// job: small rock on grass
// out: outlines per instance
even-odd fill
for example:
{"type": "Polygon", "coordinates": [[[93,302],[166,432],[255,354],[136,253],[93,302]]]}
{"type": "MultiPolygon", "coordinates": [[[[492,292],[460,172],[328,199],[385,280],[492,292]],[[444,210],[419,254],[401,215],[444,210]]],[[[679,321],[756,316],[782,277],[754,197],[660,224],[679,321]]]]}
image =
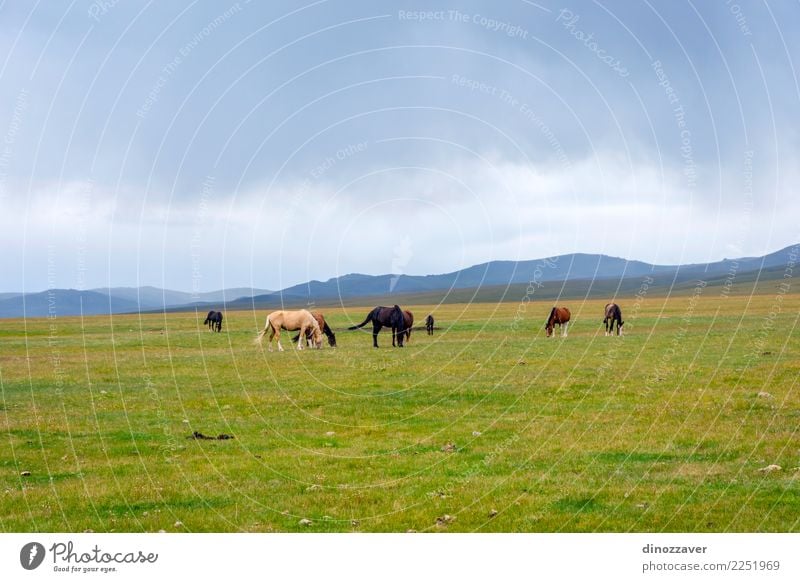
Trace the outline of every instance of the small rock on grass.
{"type": "Polygon", "coordinates": [[[454,452],[458,449],[454,443],[449,442],[442,446],[441,450],[444,452],[454,452]]]}
{"type": "Polygon", "coordinates": [[[442,516],[436,518],[436,525],[440,527],[444,527],[452,523],[456,520],[457,517],[446,514],[442,516]]]}
{"type": "Polygon", "coordinates": [[[764,467],[758,470],[760,471],[758,472],[769,473],[782,470],[782,467],[776,464],[771,464],[769,465],[764,467]]]}
{"type": "Polygon", "coordinates": [[[183,525],[184,525],[182,521],[179,520],[174,523],[174,527],[177,528],[183,527],[183,525]]]}
{"type": "Polygon", "coordinates": [[[495,509],[493,508],[489,511],[488,516],[490,518],[494,518],[499,512],[495,509]]]}
{"type": "Polygon", "coordinates": [[[21,476],[26,477],[31,476],[31,472],[26,470],[20,473],[21,476]]]}
{"type": "Polygon", "coordinates": [[[773,398],[772,394],[769,393],[764,391],[762,391],[758,393],[758,397],[765,398],[773,398]]]}
{"type": "Polygon", "coordinates": [[[304,526],[308,526],[312,525],[313,522],[310,519],[304,518],[298,521],[299,525],[304,526]]]}

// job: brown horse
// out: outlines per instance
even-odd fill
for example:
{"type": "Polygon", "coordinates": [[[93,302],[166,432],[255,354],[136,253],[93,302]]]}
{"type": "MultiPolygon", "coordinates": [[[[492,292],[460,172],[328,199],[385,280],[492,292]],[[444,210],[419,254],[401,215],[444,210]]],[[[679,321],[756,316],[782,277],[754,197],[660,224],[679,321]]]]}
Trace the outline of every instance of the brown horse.
{"type": "Polygon", "coordinates": [[[264,329],[259,333],[256,339],[257,344],[261,344],[264,336],[269,332],[269,351],[272,351],[272,339],[277,336],[278,351],[284,351],[280,342],[280,332],[282,328],[288,331],[300,331],[298,345],[298,350],[303,350],[303,339],[305,339],[307,330],[311,330],[313,347],[318,348],[322,348],[322,334],[318,322],[308,310],[288,311],[279,310],[271,313],[267,316],[264,329]]]}
{"type": "Polygon", "coordinates": [[[551,337],[554,331],[554,327],[557,323],[561,329],[561,333],[562,337],[567,337],[567,330],[571,315],[569,309],[562,307],[553,307],[547,320],[545,327],[547,337],[551,337]]]}
{"type": "MultiPolygon", "coordinates": [[[[404,309],[403,314],[405,329],[405,333],[406,341],[410,341],[410,337],[414,319],[413,313],[404,309]]],[[[395,341],[393,336],[393,348],[395,345],[395,341]]]]}
{"type": "MultiPolygon", "coordinates": [[[[330,347],[336,347],[336,338],[334,333],[325,320],[324,315],[319,312],[312,312],[312,315],[317,322],[321,330],[326,336],[330,347]]],[[[310,346],[311,345],[312,329],[306,329],[306,337],[310,346]]],[[[300,334],[296,335],[292,341],[298,341],[300,334]]]]}
{"type": "Polygon", "coordinates": [[[428,335],[433,335],[434,329],[434,319],[433,317],[430,313],[426,318],[425,322],[426,324],[426,330],[428,335]]]}
{"type": "Polygon", "coordinates": [[[617,326],[616,331],[616,335],[622,335],[622,329],[624,322],[622,319],[621,308],[615,303],[610,303],[605,306],[605,316],[603,322],[605,326],[605,335],[608,336],[613,334],[614,330],[614,323],[616,322],[617,326]]]}
{"type": "Polygon", "coordinates": [[[392,307],[386,307],[380,306],[376,307],[370,312],[362,323],[352,326],[347,329],[352,330],[359,329],[371,321],[373,325],[373,347],[378,348],[377,338],[380,331],[384,326],[391,327],[393,338],[393,346],[395,338],[397,339],[397,345],[402,348],[405,331],[405,320],[403,312],[397,304],[392,307]]]}

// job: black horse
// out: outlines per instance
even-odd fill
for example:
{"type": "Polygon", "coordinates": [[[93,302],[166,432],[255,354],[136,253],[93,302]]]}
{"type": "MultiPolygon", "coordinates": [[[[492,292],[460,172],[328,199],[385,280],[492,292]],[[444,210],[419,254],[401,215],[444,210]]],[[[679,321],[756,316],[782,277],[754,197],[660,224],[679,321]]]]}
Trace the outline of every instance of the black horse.
{"type": "Polygon", "coordinates": [[[216,329],[217,332],[221,332],[223,317],[222,312],[213,311],[213,310],[208,312],[207,316],[204,322],[209,328],[212,332],[216,329]]]}
{"type": "Polygon", "coordinates": [[[425,323],[428,336],[429,335],[433,335],[434,327],[434,320],[433,316],[429,314],[426,318],[425,323]]]}
{"type": "Polygon", "coordinates": [[[603,322],[605,326],[605,336],[612,335],[614,331],[614,323],[617,323],[616,335],[620,335],[622,332],[622,328],[624,324],[620,307],[615,303],[610,303],[605,306],[605,316],[603,322]]]}
{"type": "Polygon", "coordinates": [[[405,318],[402,310],[397,304],[392,307],[386,307],[380,306],[376,307],[370,312],[362,323],[348,328],[350,330],[359,329],[371,321],[373,325],[373,346],[378,349],[377,336],[381,329],[385,326],[391,328],[393,337],[393,343],[397,342],[398,347],[403,347],[403,343],[405,332],[405,318]]]}

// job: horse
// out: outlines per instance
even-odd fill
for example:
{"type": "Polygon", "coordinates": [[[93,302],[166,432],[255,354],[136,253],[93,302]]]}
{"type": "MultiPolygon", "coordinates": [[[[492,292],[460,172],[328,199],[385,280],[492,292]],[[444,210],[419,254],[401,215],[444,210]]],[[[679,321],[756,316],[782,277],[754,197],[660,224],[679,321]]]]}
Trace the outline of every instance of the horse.
{"type": "Polygon", "coordinates": [[[622,335],[622,328],[624,324],[620,307],[615,303],[610,303],[605,306],[605,316],[603,322],[605,326],[605,335],[608,336],[613,334],[614,330],[614,323],[617,322],[616,335],[622,335]]]}
{"type": "MultiPolygon", "coordinates": [[[[410,337],[412,329],[414,318],[412,312],[405,310],[404,309],[403,313],[405,329],[405,335],[406,341],[410,341],[410,337]]],[[[393,336],[393,348],[395,345],[395,341],[393,336]]]]}
{"type": "Polygon", "coordinates": [[[391,327],[393,338],[393,346],[396,337],[398,347],[403,347],[403,336],[405,332],[405,318],[402,310],[397,304],[392,307],[377,306],[368,314],[363,322],[357,325],[347,328],[351,330],[359,329],[371,321],[373,325],[373,346],[378,349],[377,336],[383,326],[391,327]]]}
{"type": "MultiPolygon", "coordinates": [[[[325,320],[323,314],[319,312],[312,312],[312,315],[317,322],[321,330],[326,336],[330,347],[335,348],[336,346],[336,338],[334,333],[325,320]]],[[[306,338],[309,342],[310,346],[311,333],[312,329],[306,329],[306,338]]],[[[300,334],[296,335],[292,341],[298,341],[300,334]]]]}
{"type": "Polygon", "coordinates": [[[213,310],[208,312],[207,316],[204,322],[204,325],[208,325],[209,330],[214,331],[215,327],[217,332],[221,332],[223,317],[222,312],[213,311],[213,310]]]}
{"type": "Polygon", "coordinates": [[[313,347],[318,349],[322,347],[322,334],[318,322],[309,311],[302,309],[303,310],[291,311],[280,310],[272,312],[267,316],[264,328],[258,335],[255,342],[261,344],[264,336],[269,332],[269,351],[272,352],[272,343],[273,337],[277,336],[278,351],[284,351],[280,342],[280,332],[282,328],[288,331],[300,331],[298,345],[298,350],[303,350],[303,341],[306,337],[307,330],[311,330],[313,347]]]}
{"type": "Polygon", "coordinates": [[[428,335],[433,335],[434,327],[434,320],[433,316],[430,314],[426,317],[425,321],[426,329],[428,335]]]}
{"type": "Polygon", "coordinates": [[[569,309],[561,307],[553,307],[547,320],[545,327],[547,337],[551,337],[554,331],[554,327],[557,323],[561,329],[562,333],[562,337],[567,337],[567,330],[571,315],[569,309]]]}

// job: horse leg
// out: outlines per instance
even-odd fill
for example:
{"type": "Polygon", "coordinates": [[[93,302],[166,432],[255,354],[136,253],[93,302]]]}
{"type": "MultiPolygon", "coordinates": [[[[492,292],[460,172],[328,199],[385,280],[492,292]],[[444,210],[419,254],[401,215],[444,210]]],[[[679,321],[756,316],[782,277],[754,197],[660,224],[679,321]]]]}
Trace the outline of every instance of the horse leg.
{"type": "Polygon", "coordinates": [[[378,334],[380,331],[382,327],[382,325],[376,322],[373,322],[373,344],[374,348],[379,348],[377,340],[378,334]]]}
{"type": "Polygon", "coordinates": [[[284,351],[280,342],[280,335],[281,329],[279,328],[274,328],[275,332],[278,349],[279,353],[284,351]]]}
{"type": "Polygon", "coordinates": [[[568,322],[567,322],[563,324],[562,337],[567,337],[568,331],[568,322]]]}
{"type": "Polygon", "coordinates": [[[300,328],[300,332],[298,340],[298,350],[302,350],[304,349],[303,344],[304,341],[307,341],[306,332],[306,327],[303,323],[300,328]]]}
{"type": "Polygon", "coordinates": [[[275,331],[274,327],[270,324],[268,343],[268,348],[269,352],[273,352],[272,342],[275,335],[275,331]]]}

